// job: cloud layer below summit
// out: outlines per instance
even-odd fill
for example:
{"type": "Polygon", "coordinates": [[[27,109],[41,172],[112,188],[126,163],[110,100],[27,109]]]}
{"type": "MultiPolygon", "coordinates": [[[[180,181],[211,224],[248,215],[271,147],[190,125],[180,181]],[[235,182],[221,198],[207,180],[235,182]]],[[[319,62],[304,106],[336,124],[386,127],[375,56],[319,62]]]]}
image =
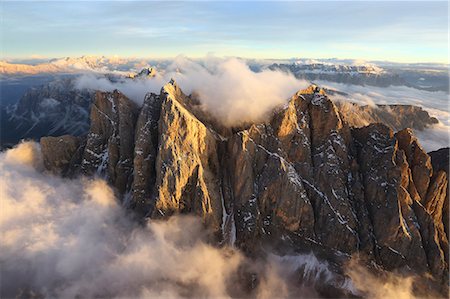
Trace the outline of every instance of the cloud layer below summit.
{"type": "MultiPolygon", "coordinates": [[[[152,221],[142,225],[133,222],[128,216],[111,189],[104,180],[81,177],[76,179],[65,179],[46,174],[43,170],[39,145],[28,141],[0,154],[0,203],[2,207],[0,222],[2,249],[0,253],[2,269],[2,285],[0,292],[2,298],[37,296],[64,298],[88,297],[133,298],[173,298],[188,297],[219,298],[242,297],[249,292],[238,287],[250,282],[250,276],[245,276],[243,272],[258,273],[258,283],[252,294],[258,298],[315,297],[319,295],[312,290],[313,285],[335,277],[326,262],[321,262],[312,254],[283,256],[269,255],[266,260],[249,260],[235,248],[227,247],[218,248],[208,244],[206,237],[208,233],[198,219],[186,216],[175,216],[166,221],[152,221]],[[305,284],[299,283],[304,278],[305,284]]],[[[355,264],[347,268],[349,277],[341,285],[351,291],[362,290],[369,298],[411,298],[411,280],[398,277],[382,279],[374,276],[355,264]]]]}

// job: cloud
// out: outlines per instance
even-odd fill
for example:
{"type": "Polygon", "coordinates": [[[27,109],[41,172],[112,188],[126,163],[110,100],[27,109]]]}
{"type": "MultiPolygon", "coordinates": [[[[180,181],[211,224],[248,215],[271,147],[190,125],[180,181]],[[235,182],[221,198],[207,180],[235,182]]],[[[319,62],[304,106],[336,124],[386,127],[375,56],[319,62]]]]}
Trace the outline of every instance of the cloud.
{"type": "Polygon", "coordinates": [[[120,80],[113,83],[106,79],[92,75],[84,75],[77,79],[76,87],[111,91],[117,88],[140,105],[143,101],[144,95],[148,92],[158,93],[163,85],[174,78],[186,94],[194,92],[198,95],[204,109],[210,113],[226,126],[238,125],[247,122],[255,122],[263,120],[268,113],[278,106],[286,102],[295,92],[308,86],[308,81],[298,80],[294,76],[277,71],[266,70],[258,73],[253,72],[244,61],[234,58],[224,59],[213,57],[207,57],[201,61],[195,61],[179,56],[163,70],[159,70],[157,77],[137,80],[120,80]]]}
{"type": "MultiPolygon", "coordinates": [[[[208,112],[226,126],[233,126],[248,122],[256,122],[263,121],[268,114],[276,107],[286,102],[295,92],[308,86],[309,82],[297,79],[291,75],[277,71],[265,70],[258,72],[253,72],[243,60],[232,58],[225,59],[212,56],[208,56],[200,60],[194,60],[179,56],[170,63],[162,67],[154,78],[128,79],[118,79],[112,82],[104,77],[91,74],[82,75],[76,81],[76,87],[111,91],[117,88],[141,106],[146,93],[150,92],[159,93],[161,88],[173,77],[186,94],[195,93],[200,99],[203,109],[208,112]]],[[[334,95],[330,97],[334,100],[355,102],[359,104],[373,106],[377,104],[404,104],[421,106],[433,116],[440,120],[440,124],[425,130],[415,132],[422,144],[427,151],[435,150],[449,145],[450,117],[448,110],[448,94],[440,91],[432,92],[401,86],[379,87],[371,86],[349,85],[324,81],[316,81],[318,85],[348,93],[348,96],[334,95]]]]}
{"type": "Polygon", "coordinates": [[[84,89],[84,88],[93,90],[108,91],[119,90],[139,105],[142,105],[145,94],[149,92],[159,93],[163,85],[167,82],[158,75],[157,78],[151,79],[147,79],[143,78],[134,80],[122,78],[113,82],[101,75],[91,74],[85,74],[78,77],[75,82],[75,87],[78,89],[84,89]]]}
{"type": "Polygon", "coordinates": [[[444,147],[450,147],[450,126],[441,123],[432,126],[421,131],[415,129],[414,133],[417,137],[420,143],[427,152],[428,152],[440,149],[444,147]]]}
{"type": "Polygon", "coordinates": [[[410,276],[412,275],[406,276],[399,273],[374,271],[364,267],[357,257],[353,257],[346,266],[345,271],[351,280],[356,289],[358,294],[362,297],[371,299],[380,298],[394,298],[401,299],[424,298],[439,298],[443,296],[426,287],[426,283],[424,277],[410,276]]]}
{"type": "Polygon", "coordinates": [[[394,104],[413,105],[423,107],[432,116],[437,118],[440,122],[422,131],[414,130],[421,144],[427,151],[431,151],[450,146],[450,117],[448,97],[448,93],[440,91],[433,92],[402,86],[377,87],[373,86],[350,85],[325,81],[317,81],[316,83],[320,86],[344,92],[348,94],[347,96],[335,95],[331,96],[331,99],[345,102],[349,101],[363,105],[368,105],[373,106],[376,104],[394,104]]]}
{"type": "MultiPolygon", "coordinates": [[[[208,232],[198,218],[187,216],[173,216],[168,221],[155,220],[141,225],[133,221],[104,180],[87,178],[67,179],[53,176],[42,171],[42,162],[38,143],[26,142],[0,154],[0,201],[1,207],[0,230],[2,285],[0,292],[2,298],[37,296],[64,298],[90,298],[99,297],[122,298],[178,298],[182,297],[221,298],[252,296],[260,298],[315,297],[320,295],[314,290],[328,284],[345,289],[354,294],[366,292],[365,277],[354,271],[346,278],[331,271],[327,262],[319,261],[312,253],[281,256],[270,253],[265,258],[249,259],[236,249],[226,246],[216,247],[208,242],[208,232]]],[[[375,298],[397,294],[395,287],[389,292],[377,292],[375,298]]],[[[370,279],[373,287],[383,286],[384,280],[370,279]]]]}
{"type": "MultiPolygon", "coordinates": [[[[140,225],[132,221],[116,198],[112,190],[103,180],[82,178],[70,180],[45,174],[37,166],[42,162],[38,144],[27,142],[0,154],[1,185],[0,194],[2,213],[0,223],[2,249],[0,253],[2,276],[1,298],[37,295],[60,298],[92,297],[123,297],[162,298],[197,297],[218,298],[229,297],[230,290],[237,290],[237,285],[231,284],[242,270],[243,263],[254,265],[235,249],[227,247],[217,248],[207,243],[208,232],[197,218],[176,216],[166,221],[153,221],[144,225],[140,225]]],[[[264,273],[261,285],[256,291],[269,297],[279,296],[278,290],[272,288],[270,268],[259,267],[264,273]]]]}
{"type": "Polygon", "coordinates": [[[68,180],[44,174],[34,167],[40,163],[38,145],[34,143],[21,143],[16,148],[0,154],[2,216],[0,221],[2,249],[0,255],[2,270],[1,298],[14,297],[21,292],[26,295],[32,292],[50,297],[140,297],[180,297],[184,292],[193,296],[220,297],[225,295],[226,282],[232,272],[236,270],[242,257],[236,250],[215,249],[205,242],[206,234],[199,220],[191,217],[173,217],[168,222],[155,221],[145,226],[138,226],[127,217],[125,210],[116,199],[112,190],[103,180],[82,178],[75,180],[68,180]]]}

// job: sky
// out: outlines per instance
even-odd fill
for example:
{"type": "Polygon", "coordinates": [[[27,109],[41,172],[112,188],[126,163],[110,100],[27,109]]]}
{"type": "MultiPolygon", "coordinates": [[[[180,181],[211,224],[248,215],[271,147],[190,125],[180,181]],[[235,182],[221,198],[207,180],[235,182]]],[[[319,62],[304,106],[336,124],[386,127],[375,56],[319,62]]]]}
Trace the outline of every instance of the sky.
{"type": "Polygon", "coordinates": [[[228,2],[206,1],[201,2],[145,1],[4,1],[0,2],[1,26],[1,59],[77,56],[86,55],[116,55],[126,57],[166,58],[181,55],[200,57],[209,54],[220,56],[234,56],[250,58],[342,58],[404,62],[427,62],[448,63],[448,1],[434,2],[390,2],[357,1],[353,2],[322,1],[270,2],[228,2]]]}

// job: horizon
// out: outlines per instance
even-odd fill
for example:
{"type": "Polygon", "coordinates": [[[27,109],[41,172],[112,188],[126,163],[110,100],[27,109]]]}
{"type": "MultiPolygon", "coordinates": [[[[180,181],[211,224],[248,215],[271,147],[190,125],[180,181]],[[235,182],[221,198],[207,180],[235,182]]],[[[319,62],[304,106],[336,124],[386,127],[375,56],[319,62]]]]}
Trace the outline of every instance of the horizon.
{"type": "Polygon", "coordinates": [[[143,59],[168,59],[181,55],[196,59],[210,55],[221,57],[237,57],[245,59],[294,59],[300,58],[378,61],[400,63],[426,63],[449,64],[448,51],[448,2],[347,2],[343,3],[314,1],[310,2],[143,2],[139,1],[95,2],[15,2],[3,1],[1,5],[3,18],[2,35],[2,60],[48,59],[62,57],[78,57],[86,55],[143,59]]]}
{"type": "Polygon", "coordinates": [[[128,61],[140,60],[159,61],[171,61],[181,57],[194,61],[212,58],[224,60],[227,59],[237,59],[247,61],[295,61],[293,60],[311,61],[311,63],[325,63],[329,62],[346,65],[354,64],[355,65],[367,63],[372,64],[380,64],[417,65],[450,66],[450,61],[446,62],[420,61],[401,61],[403,62],[388,60],[370,60],[347,57],[279,57],[281,58],[266,57],[258,58],[254,57],[232,56],[222,56],[209,54],[194,56],[190,56],[182,54],[164,57],[146,56],[129,56],[113,55],[91,54],[85,54],[70,56],[35,56],[35,55],[20,57],[1,57],[0,62],[5,62],[11,64],[17,64],[36,65],[46,63],[50,63],[54,61],[66,59],[96,58],[117,59],[128,61]]]}

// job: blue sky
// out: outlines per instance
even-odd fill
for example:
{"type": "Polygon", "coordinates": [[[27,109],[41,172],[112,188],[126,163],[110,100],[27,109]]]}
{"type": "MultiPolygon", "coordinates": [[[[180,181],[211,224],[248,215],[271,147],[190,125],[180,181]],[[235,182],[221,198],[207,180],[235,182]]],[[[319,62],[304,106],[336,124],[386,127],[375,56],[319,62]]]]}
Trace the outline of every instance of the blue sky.
{"type": "Polygon", "coordinates": [[[53,57],[91,55],[117,55],[127,57],[170,57],[182,54],[193,57],[203,56],[211,53],[218,56],[236,56],[252,58],[284,58],[299,57],[322,58],[347,58],[371,60],[385,60],[403,62],[448,62],[448,1],[436,2],[339,2],[335,1],[325,2],[208,2],[102,1],[53,1],[49,2],[27,1],[1,1],[1,30],[2,58],[53,57]]]}

